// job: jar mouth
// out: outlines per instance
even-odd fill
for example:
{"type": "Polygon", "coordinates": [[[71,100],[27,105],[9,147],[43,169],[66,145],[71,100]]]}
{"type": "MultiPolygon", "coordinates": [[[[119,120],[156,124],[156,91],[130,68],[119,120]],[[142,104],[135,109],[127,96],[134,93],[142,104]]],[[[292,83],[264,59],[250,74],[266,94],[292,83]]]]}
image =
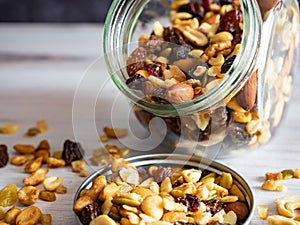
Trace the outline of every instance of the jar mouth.
{"type": "Polygon", "coordinates": [[[131,45],[137,41],[132,39],[137,22],[144,8],[150,1],[146,0],[139,1],[131,0],[122,1],[120,0],[114,0],[110,9],[105,23],[104,32],[104,52],[107,67],[113,81],[123,94],[124,94],[136,105],[147,111],[160,116],[173,116],[184,115],[206,110],[218,104],[224,105],[228,101],[242,88],[247,81],[249,77],[255,69],[256,62],[260,45],[262,19],[260,13],[259,7],[256,1],[248,0],[240,0],[243,17],[244,26],[240,49],[232,65],[220,82],[206,93],[190,101],[177,104],[166,104],[154,103],[142,98],[127,86],[125,82],[128,77],[126,70],[126,58],[130,53],[131,45]]]}

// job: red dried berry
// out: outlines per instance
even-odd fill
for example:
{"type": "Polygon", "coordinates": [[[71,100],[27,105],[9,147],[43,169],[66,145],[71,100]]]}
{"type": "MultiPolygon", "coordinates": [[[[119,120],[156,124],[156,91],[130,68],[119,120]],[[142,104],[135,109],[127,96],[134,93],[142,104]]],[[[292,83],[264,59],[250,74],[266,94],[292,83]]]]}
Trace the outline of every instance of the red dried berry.
{"type": "Polygon", "coordinates": [[[215,214],[225,208],[224,204],[222,202],[216,199],[212,199],[204,202],[206,206],[206,210],[212,214],[212,215],[216,215],[215,214]]]}
{"type": "Polygon", "coordinates": [[[242,15],[241,11],[237,10],[233,10],[228,12],[221,18],[220,25],[220,27],[219,25],[221,31],[227,31],[233,33],[235,33],[240,30],[239,25],[241,21],[242,23],[242,15]]]}
{"type": "Polygon", "coordinates": [[[201,201],[200,202],[200,198],[198,196],[190,194],[186,194],[185,196],[178,199],[178,201],[186,206],[187,206],[188,210],[191,212],[197,212],[199,210],[201,201]]]}
{"type": "Polygon", "coordinates": [[[160,78],[162,78],[163,77],[163,73],[162,68],[160,65],[154,64],[150,64],[147,66],[147,70],[150,76],[154,76],[160,78]]]}

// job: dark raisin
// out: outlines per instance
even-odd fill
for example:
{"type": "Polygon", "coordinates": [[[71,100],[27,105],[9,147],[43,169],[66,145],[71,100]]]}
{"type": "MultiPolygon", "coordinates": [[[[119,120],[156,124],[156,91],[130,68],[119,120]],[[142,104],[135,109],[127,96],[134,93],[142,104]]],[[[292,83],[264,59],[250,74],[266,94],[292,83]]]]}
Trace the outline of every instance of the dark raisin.
{"type": "Polygon", "coordinates": [[[206,211],[211,213],[212,215],[216,215],[215,214],[225,208],[224,204],[219,200],[215,199],[212,199],[204,202],[206,206],[206,211]]]}
{"type": "Polygon", "coordinates": [[[126,84],[129,88],[137,90],[141,90],[143,85],[143,83],[147,80],[144,77],[139,74],[137,74],[131,77],[126,80],[126,84]]]}
{"type": "Polygon", "coordinates": [[[191,212],[197,212],[199,210],[201,201],[200,202],[200,198],[198,196],[190,194],[186,194],[185,196],[178,199],[179,202],[186,206],[187,206],[188,210],[191,212]]]}
{"type": "Polygon", "coordinates": [[[176,60],[188,58],[189,57],[189,53],[193,48],[193,47],[189,45],[184,43],[183,45],[179,46],[173,48],[172,54],[171,58],[172,57],[174,61],[176,60]]]}
{"type": "Polygon", "coordinates": [[[176,221],[178,222],[173,222],[172,225],[197,225],[194,223],[180,221],[176,221]]]}
{"type": "Polygon", "coordinates": [[[6,166],[8,162],[9,158],[8,152],[7,150],[7,146],[2,144],[1,146],[0,144],[0,168],[2,168],[6,166]]]}
{"type": "Polygon", "coordinates": [[[223,5],[225,5],[232,4],[234,0],[220,0],[220,4],[223,5]]]}
{"type": "Polygon", "coordinates": [[[147,67],[147,70],[150,76],[154,76],[159,78],[163,78],[163,74],[162,67],[159,65],[155,64],[151,63],[153,64],[149,64],[147,67]]]}
{"type": "Polygon", "coordinates": [[[181,6],[178,8],[178,12],[186,12],[191,14],[198,19],[201,20],[203,19],[205,12],[204,6],[201,3],[197,2],[192,2],[181,6]]]}
{"type": "Polygon", "coordinates": [[[251,135],[246,131],[245,124],[243,124],[235,122],[231,122],[227,128],[227,133],[230,138],[231,138],[232,142],[236,143],[240,143],[247,144],[251,139],[251,135]]]}
{"type": "Polygon", "coordinates": [[[66,140],[63,146],[62,159],[65,160],[67,166],[68,165],[72,163],[70,162],[77,160],[81,160],[83,157],[84,151],[81,146],[80,143],[73,142],[69,140],[66,140]]]}
{"type": "Polygon", "coordinates": [[[165,41],[168,42],[179,45],[183,45],[181,44],[185,43],[185,40],[180,30],[176,28],[172,27],[168,27],[164,29],[164,31],[163,36],[165,41]]]}
{"type": "Polygon", "coordinates": [[[99,215],[101,214],[101,204],[99,202],[95,202],[89,205],[85,206],[79,214],[80,221],[81,221],[83,225],[88,225],[94,219],[99,215]]]}
{"type": "Polygon", "coordinates": [[[170,177],[172,174],[173,173],[172,168],[168,167],[163,167],[165,168],[159,168],[153,171],[152,170],[152,175],[157,183],[158,183],[162,182],[165,178],[170,177]]]}
{"type": "Polygon", "coordinates": [[[240,30],[239,25],[241,21],[242,23],[242,15],[241,11],[237,10],[233,10],[228,12],[221,18],[219,29],[220,28],[221,31],[227,31],[233,33],[235,33],[240,30]]]}
{"type": "Polygon", "coordinates": [[[146,59],[148,54],[146,49],[142,47],[139,47],[133,51],[128,58],[126,64],[127,62],[126,66],[127,74],[128,72],[129,76],[133,76],[136,72],[144,67],[144,62],[146,59]]]}
{"type": "Polygon", "coordinates": [[[218,108],[213,110],[211,114],[212,122],[215,125],[225,125],[228,118],[227,114],[227,110],[226,107],[220,107],[218,108]]]}
{"type": "Polygon", "coordinates": [[[236,55],[233,56],[227,59],[224,63],[221,68],[221,73],[225,73],[229,70],[233,63],[236,57],[236,55]]]}

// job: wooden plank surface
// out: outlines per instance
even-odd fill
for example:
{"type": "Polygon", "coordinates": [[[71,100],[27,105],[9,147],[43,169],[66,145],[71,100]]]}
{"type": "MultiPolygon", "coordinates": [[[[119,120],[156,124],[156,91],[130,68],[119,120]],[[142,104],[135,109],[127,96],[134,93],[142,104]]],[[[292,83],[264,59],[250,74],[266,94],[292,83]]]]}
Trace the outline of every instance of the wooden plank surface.
{"type": "MultiPolygon", "coordinates": [[[[0,135],[0,144],[6,144],[9,148],[9,152],[12,157],[15,153],[11,146],[18,143],[22,144],[26,143],[36,145],[43,139],[50,141],[51,151],[61,150],[65,139],[76,140],[81,142],[87,152],[87,162],[93,150],[101,146],[97,139],[103,127],[112,125],[127,126],[135,121],[132,115],[128,112],[130,105],[110,80],[106,71],[101,47],[103,27],[96,25],[85,24],[77,25],[35,25],[25,24],[21,25],[7,24],[0,24],[0,124],[7,123],[17,123],[20,129],[18,133],[11,135],[0,135]],[[27,129],[34,126],[37,120],[45,119],[49,127],[47,132],[32,138],[24,138],[23,135],[27,129]]],[[[219,159],[218,161],[227,165],[243,175],[252,186],[257,204],[262,204],[270,206],[270,214],[277,214],[274,202],[279,196],[294,194],[300,195],[300,180],[293,179],[282,182],[288,187],[287,191],[280,193],[262,191],[260,187],[263,181],[265,172],[276,172],[285,169],[291,169],[300,168],[300,116],[300,79],[296,72],[293,95],[288,108],[285,112],[285,117],[271,142],[261,148],[233,158],[219,159]]],[[[51,213],[53,217],[53,224],[77,224],[72,211],[72,203],[75,192],[84,179],[73,173],[69,167],[55,169],[51,169],[48,174],[64,177],[64,185],[68,187],[68,193],[64,195],[58,195],[55,203],[49,203],[38,200],[36,206],[40,207],[43,213],[51,213]]],[[[10,183],[14,183],[21,187],[23,178],[27,176],[23,171],[23,167],[17,167],[9,164],[4,168],[0,170],[0,189],[10,183]]],[[[268,223],[259,219],[256,212],[252,224],[260,225],[268,223]]],[[[90,171],[95,171],[96,167],[89,167],[90,171]]]]}

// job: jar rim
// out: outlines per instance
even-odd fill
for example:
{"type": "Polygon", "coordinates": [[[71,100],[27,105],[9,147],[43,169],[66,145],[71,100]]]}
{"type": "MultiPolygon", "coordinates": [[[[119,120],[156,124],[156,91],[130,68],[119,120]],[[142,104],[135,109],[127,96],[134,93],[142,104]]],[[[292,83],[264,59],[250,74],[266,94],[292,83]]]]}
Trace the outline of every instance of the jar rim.
{"type": "MultiPolygon", "coordinates": [[[[149,0],[136,1],[134,0],[114,0],[110,8],[105,22],[104,31],[104,55],[108,71],[113,81],[123,94],[124,94],[136,105],[147,111],[160,116],[174,116],[190,114],[208,109],[221,102],[234,96],[244,85],[255,69],[260,44],[262,24],[262,20],[259,7],[256,1],[248,0],[240,0],[243,15],[244,27],[240,49],[233,64],[218,84],[206,93],[188,102],[177,104],[164,104],[150,102],[146,99],[142,99],[133,92],[117,74],[124,72],[119,69],[126,67],[124,61],[124,51],[128,50],[134,28],[138,18],[146,4],[150,2],[149,0]],[[133,9],[136,12],[132,13],[133,9]]],[[[124,78],[126,77],[122,74],[124,78]]]]}

